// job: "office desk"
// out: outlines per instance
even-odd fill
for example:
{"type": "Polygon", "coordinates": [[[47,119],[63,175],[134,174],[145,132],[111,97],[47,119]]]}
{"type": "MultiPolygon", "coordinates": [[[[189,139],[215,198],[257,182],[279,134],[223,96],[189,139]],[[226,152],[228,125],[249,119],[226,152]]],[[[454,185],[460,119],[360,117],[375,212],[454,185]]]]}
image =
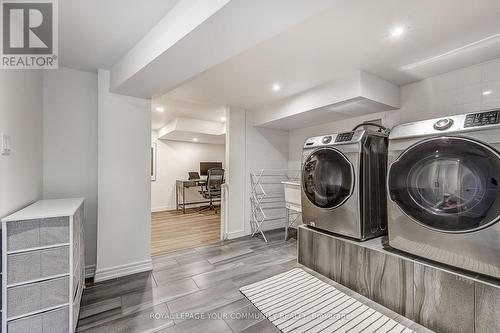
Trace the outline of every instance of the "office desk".
{"type": "MultiPolygon", "coordinates": [[[[207,182],[202,179],[199,180],[176,180],[176,210],[182,209],[182,210],[185,215],[185,210],[186,206],[206,203],[210,203],[210,200],[206,200],[193,202],[185,202],[185,189],[192,187],[198,187],[203,185],[207,182]],[[179,195],[182,195],[182,202],[180,202],[179,195]]],[[[220,199],[216,199],[212,202],[220,202],[220,199]]]]}

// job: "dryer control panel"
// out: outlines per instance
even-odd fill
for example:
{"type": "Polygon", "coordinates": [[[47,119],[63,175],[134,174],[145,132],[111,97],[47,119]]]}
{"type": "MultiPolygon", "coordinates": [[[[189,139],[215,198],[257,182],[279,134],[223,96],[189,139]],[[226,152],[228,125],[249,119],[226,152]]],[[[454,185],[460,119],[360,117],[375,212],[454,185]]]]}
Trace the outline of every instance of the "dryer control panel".
{"type": "Polygon", "coordinates": [[[304,148],[308,148],[324,146],[335,145],[341,145],[355,143],[360,141],[364,136],[367,130],[358,130],[356,131],[346,132],[320,136],[316,137],[308,138],[304,144],[304,148]]]}
{"type": "Polygon", "coordinates": [[[348,132],[346,133],[339,133],[336,138],[335,141],[336,142],[347,142],[352,140],[354,133],[355,132],[348,132]]]}
{"type": "Polygon", "coordinates": [[[493,110],[495,111],[480,112],[482,113],[467,114],[465,119],[464,128],[481,126],[497,124],[500,122],[500,115],[499,110],[493,110]]]}

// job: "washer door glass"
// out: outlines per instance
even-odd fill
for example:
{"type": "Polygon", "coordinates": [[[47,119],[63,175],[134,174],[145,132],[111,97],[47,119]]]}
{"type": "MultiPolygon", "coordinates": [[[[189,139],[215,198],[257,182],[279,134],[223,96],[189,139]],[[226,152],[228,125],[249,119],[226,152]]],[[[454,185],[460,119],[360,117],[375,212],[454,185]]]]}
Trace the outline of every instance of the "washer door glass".
{"type": "Polygon", "coordinates": [[[388,186],[391,199],[410,217],[424,226],[446,232],[467,232],[483,228],[492,223],[496,222],[500,214],[500,194],[498,184],[500,180],[500,157],[495,150],[477,141],[459,137],[441,137],[422,141],[414,145],[400,155],[397,161],[391,165],[388,177],[388,186]]]}
{"type": "Polygon", "coordinates": [[[309,155],[303,166],[302,179],[303,190],[310,201],[315,205],[322,208],[334,208],[343,204],[351,196],[354,181],[354,177],[352,164],[348,160],[341,152],[332,148],[321,148],[309,155]]]}

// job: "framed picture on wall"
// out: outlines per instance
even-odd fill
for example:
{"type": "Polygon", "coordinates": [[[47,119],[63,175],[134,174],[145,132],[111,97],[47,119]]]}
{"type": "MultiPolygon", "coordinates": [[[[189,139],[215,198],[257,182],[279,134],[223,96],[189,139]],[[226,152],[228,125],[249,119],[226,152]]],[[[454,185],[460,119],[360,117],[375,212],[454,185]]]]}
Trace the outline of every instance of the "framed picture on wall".
{"type": "Polygon", "coordinates": [[[150,159],[150,167],[151,181],[156,181],[156,176],[157,156],[157,143],[155,142],[153,142],[151,146],[150,159]]]}

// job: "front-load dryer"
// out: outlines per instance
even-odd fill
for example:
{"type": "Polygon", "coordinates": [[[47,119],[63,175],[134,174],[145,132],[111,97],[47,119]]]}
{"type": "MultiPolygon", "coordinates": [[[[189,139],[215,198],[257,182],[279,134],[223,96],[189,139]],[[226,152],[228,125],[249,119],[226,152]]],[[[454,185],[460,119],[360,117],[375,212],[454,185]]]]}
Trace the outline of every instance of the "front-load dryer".
{"type": "Polygon", "coordinates": [[[389,198],[388,202],[389,246],[425,258],[478,273],[500,278],[500,144],[500,110],[466,114],[399,125],[392,130],[389,142],[389,167],[387,184],[389,198]]]}
{"type": "Polygon", "coordinates": [[[387,165],[387,154],[388,134],[366,130],[356,130],[349,132],[313,137],[306,140],[303,150],[302,161],[302,191],[301,195],[303,222],[312,227],[360,240],[372,238],[386,233],[387,225],[385,184],[387,165]]]}

